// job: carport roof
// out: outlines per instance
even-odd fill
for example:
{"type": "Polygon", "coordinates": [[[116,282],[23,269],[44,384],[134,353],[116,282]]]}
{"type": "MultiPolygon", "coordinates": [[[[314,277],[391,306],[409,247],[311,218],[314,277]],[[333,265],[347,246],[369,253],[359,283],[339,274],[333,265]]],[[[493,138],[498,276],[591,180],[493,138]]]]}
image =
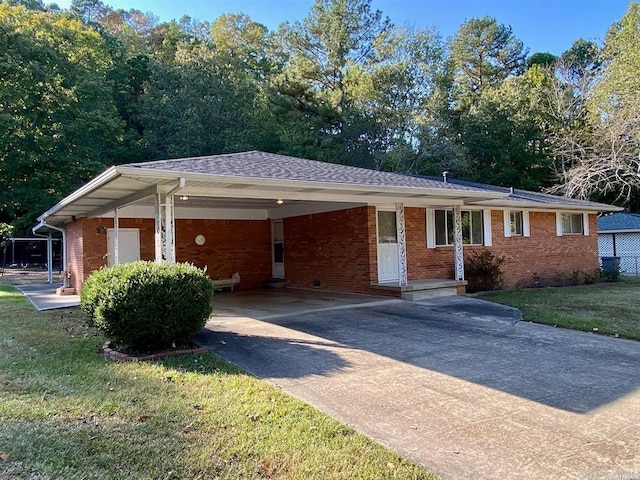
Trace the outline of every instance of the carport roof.
{"type": "MultiPolygon", "coordinates": [[[[113,166],[65,198],[38,217],[39,225],[36,229],[45,228],[49,225],[59,226],[75,218],[100,216],[115,209],[138,202],[155,194],[168,192],[238,201],[271,203],[277,199],[302,202],[337,202],[359,204],[385,204],[402,203],[413,206],[440,205],[500,205],[509,197],[509,192],[484,185],[458,183],[388,172],[384,172],[257,151],[239,153],[154,161],[113,166]]],[[[564,205],[580,210],[615,210],[607,205],[572,200],[553,204],[556,208],[564,205]]]]}

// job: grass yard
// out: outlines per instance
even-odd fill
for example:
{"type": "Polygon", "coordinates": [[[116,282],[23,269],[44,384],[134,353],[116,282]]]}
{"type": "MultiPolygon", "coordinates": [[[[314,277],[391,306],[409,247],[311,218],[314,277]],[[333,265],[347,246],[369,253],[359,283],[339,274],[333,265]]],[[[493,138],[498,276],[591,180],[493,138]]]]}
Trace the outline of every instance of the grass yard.
{"type": "Polygon", "coordinates": [[[531,289],[490,293],[479,298],[515,307],[523,311],[525,321],[554,325],[561,327],[598,333],[608,335],[618,335],[624,338],[640,340],[640,280],[625,279],[619,282],[570,287],[531,289]]]}
{"type": "Polygon", "coordinates": [[[435,479],[433,475],[309,406],[209,354],[179,358],[156,363],[120,364],[105,362],[96,351],[104,340],[87,328],[79,310],[71,309],[37,313],[13,287],[0,284],[0,479],[167,479],[332,479],[435,479]]]}

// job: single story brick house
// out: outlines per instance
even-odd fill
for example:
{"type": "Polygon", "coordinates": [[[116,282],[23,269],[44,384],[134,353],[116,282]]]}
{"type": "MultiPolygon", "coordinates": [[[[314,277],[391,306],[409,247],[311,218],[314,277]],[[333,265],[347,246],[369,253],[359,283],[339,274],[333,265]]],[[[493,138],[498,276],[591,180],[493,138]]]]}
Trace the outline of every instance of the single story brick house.
{"type": "Polygon", "coordinates": [[[414,177],[255,151],[241,153],[127,164],[112,167],[40,215],[34,233],[62,232],[70,286],[78,290],[89,274],[102,266],[140,259],[171,262],[190,262],[206,269],[211,278],[227,278],[238,271],[242,278],[237,288],[261,287],[269,279],[281,279],[287,286],[386,295],[404,295],[436,286],[464,293],[464,256],[485,248],[504,258],[505,287],[529,286],[580,270],[586,272],[598,269],[597,213],[619,209],[608,205],[513,189],[435,178],[414,177]]]}

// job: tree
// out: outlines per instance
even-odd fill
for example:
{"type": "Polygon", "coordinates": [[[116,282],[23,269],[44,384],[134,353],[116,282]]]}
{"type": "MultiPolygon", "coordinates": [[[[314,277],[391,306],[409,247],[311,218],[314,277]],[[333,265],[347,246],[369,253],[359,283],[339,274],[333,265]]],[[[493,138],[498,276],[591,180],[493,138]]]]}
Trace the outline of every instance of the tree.
{"type": "Polygon", "coordinates": [[[462,105],[472,102],[474,97],[482,93],[484,89],[502,81],[511,75],[519,74],[523,68],[528,51],[523,47],[523,43],[513,35],[512,28],[503,24],[498,24],[495,18],[485,17],[467,20],[458,30],[453,39],[451,47],[459,100],[462,105]]]}
{"type": "Polygon", "coordinates": [[[26,232],[33,224],[37,215],[63,196],[91,178],[110,162],[113,151],[121,139],[122,125],[111,97],[111,86],[105,78],[112,62],[99,34],[76,19],[57,14],[27,10],[23,7],[16,7],[0,4],[0,107],[0,222],[13,223],[18,233],[26,232]]]}
{"type": "Polygon", "coordinates": [[[354,107],[356,94],[364,92],[359,86],[371,82],[372,67],[384,61],[383,48],[392,23],[379,12],[371,10],[371,0],[316,0],[311,12],[302,23],[285,24],[278,34],[283,43],[286,66],[281,75],[275,79],[279,97],[279,107],[297,112],[291,121],[307,126],[308,138],[315,137],[315,158],[343,162],[349,158],[352,163],[372,165],[372,157],[370,135],[373,124],[354,107]]]}
{"type": "Polygon", "coordinates": [[[480,182],[525,189],[536,190],[549,182],[549,161],[545,149],[545,139],[538,113],[538,102],[537,93],[542,87],[543,79],[535,67],[522,76],[509,78],[500,85],[485,89],[467,115],[463,117],[461,124],[461,136],[468,157],[464,177],[480,182]]]}
{"type": "Polygon", "coordinates": [[[615,195],[619,199],[629,200],[640,188],[640,78],[637,73],[640,66],[640,3],[631,3],[625,16],[611,27],[607,35],[602,53],[602,70],[596,70],[592,65],[599,65],[591,48],[586,48],[586,61],[577,62],[580,73],[588,70],[597,72],[597,77],[584,102],[589,130],[588,135],[576,136],[570,152],[573,156],[570,167],[559,172],[559,183],[552,189],[566,195],[587,198],[593,195],[615,195]]]}
{"type": "Polygon", "coordinates": [[[536,52],[530,56],[527,60],[527,69],[532,67],[534,65],[538,65],[546,67],[552,66],[557,62],[558,58],[554,55],[548,52],[536,52]]]}

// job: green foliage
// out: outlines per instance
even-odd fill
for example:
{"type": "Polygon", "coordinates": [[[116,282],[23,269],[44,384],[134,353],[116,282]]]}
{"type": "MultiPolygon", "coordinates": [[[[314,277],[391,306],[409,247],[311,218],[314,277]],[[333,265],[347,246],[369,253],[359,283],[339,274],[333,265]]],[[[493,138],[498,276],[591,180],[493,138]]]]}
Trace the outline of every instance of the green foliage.
{"type": "Polygon", "coordinates": [[[111,88],[105,77],[112,63],[106,48],[97,32],[85,26],[78,20],[59,14],[29,10],[0,3],[0,132],[0,221],[13,224],[19,232],[26,232],[38,215],[61,197],[91,178],[110,163],[110,153],[118,142],[122,126],[110,94],[111,88]]]}
{"type": "Polygon", "coordinates": [[[503,24],[499,24],[495,18],[488,17],[470,19],[461,25],[453,39],[451,48],[452,52],[452,60],[455,66],[459,100],[462,105],[472,102],[473,96],[479,94],[486,88],[499,83],[511,75],[518,74],[522,70],[527,54],[522,42],[514,36],[511,27],[503,24]]]}
{"type": "Polygon", "coordinates": [[[34,0],[0,1],[0,222],[15,226],[17,234],[28,233],[38,215],[109,165],[163,158],[202,155],[249,150],[262,150],[389,171],[439,175],[446,170],[455,178],[537,190],[557,181],[559,192],[586,197],[596,194],[609,201],[621,195],[628,200],[640,190],[638,117],[639,3],[631,2],[627,14],[612,26],[603,49],[593,42],[579,39],[557,59],[549,53],[536,53],[527,59],[527,50],[509,26],[489,17],[467,19],[450,42],[444,42],[436,30],[394,26],[369,0],[316,0],[306,19],[271,32],[244,14],[225,14],[208,23],[186,17],[162,23],[151,13],[113,8],[98,0],[74,0],[67,12],[34,0]]]}
{"type": "Polygon", "coordinates": [[[149,349],[153,350],[168,347],[173,343],[183,341],[200,330],[204,325],[211,312],[210,302],[213,292],[213,286],[204,272],[189,264],[157,264],[150,262],[135,262],[101,269],[95,272],[86,280],[81,293],[81,308],[88,315],[90,322],[121,347],[127,347],[140,351],[149,349]]]}
{"type": "Polygon", "coordinates": [[[535,65],[539,65],[544,67],[548,67],[554,65],[558,59],[556,56],[548,52],[536,52],[530,56],[527,60],[527,69],[535,65]]]}
{"type": "Polygon", "coordinates": [[[483,250],[478,252],[474,252],[465,258],[465,276],[468,282],[467,291],[471,292],[486,291],[494,290],[500,288],[503,282],[504,274],[502,270],[502,266],[505,262],[505,258],[496,256],[488,250],[483,250]]]}

